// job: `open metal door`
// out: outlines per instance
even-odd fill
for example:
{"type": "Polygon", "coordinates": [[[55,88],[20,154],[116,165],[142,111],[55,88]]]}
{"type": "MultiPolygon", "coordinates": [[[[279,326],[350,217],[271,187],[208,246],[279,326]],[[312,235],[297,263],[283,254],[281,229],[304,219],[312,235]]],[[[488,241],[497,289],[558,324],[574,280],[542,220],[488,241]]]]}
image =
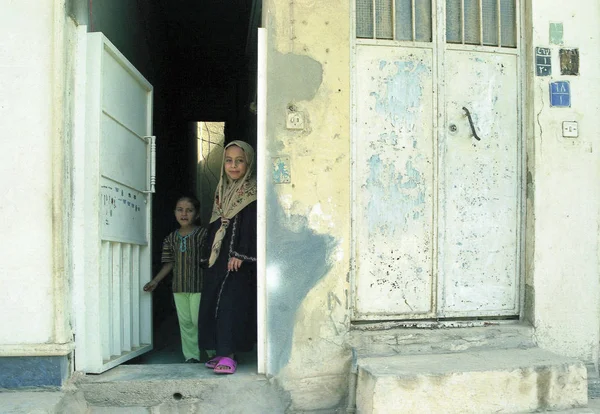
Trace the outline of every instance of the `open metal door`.
{"type": "Polygon", "coordinates": [[[143,292],[142,287],[151,277],[151,195],[154,185],[155,144],[152,135],[152,86],[101,33],[85,33],[83,28],[79,35],[76,92],[76,101],[86,109],[75,111],[74,162],[74,217],[73,238],[74,286],[74,316],[76,327],[75,370],[91,373],[100,373],[152,349],[151,295],[143,292]]]}

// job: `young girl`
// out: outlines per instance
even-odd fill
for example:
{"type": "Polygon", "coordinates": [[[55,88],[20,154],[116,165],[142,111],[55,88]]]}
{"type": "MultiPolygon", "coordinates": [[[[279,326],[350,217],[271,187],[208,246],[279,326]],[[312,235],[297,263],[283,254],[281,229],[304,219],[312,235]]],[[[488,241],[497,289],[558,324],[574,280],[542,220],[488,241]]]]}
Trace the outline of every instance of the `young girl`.
{"type": "Polygon", "coordinates": [[[241,141],[233,141],[225,147],[223,163],[209,227],[209,237],[211,248],[199,317],[199,343],[201,348],[216,350],[216,356],[204,364],[218,374],[233,374],[236,370],[235,352],[248,351],[252,350],[256,337],[255,299],[256,295],[256,180],[254,176],[254,152],[251,146],[241,141]]]}
{"type": "MultiPolygon", "coordinates": [[[[164,240],[163,244],[161,261],[164,265],[154,278],[143,287],[144,291],[151,292],[155,289],[160,281],[173,271],[172,289],[179,322],[183,354],[186,362],[200,362],[200,351],[198,345],[198,314],[203,283],[203,272],[201,254],[207,233],[206,229],[196,224],[200,213],[200,202],[194,197],[186,196],[178,199],[174,210],[175,216],[180,228],[169,234],[164,240]]],[[[207,265],[205,259],[203,266],[207,265]]]]}

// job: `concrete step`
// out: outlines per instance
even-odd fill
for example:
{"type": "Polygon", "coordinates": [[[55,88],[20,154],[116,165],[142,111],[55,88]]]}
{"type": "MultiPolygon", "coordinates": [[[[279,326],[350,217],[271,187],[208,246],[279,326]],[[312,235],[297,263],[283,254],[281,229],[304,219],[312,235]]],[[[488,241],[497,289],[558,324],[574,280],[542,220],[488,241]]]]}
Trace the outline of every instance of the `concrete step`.
{"type": "Polygon", "coordinates": [[[217,375],[200,364],[154,364],[152,365],[122,365],[100,375],[81,375],[73,381],[75,388],[83,394],[92,414],[117,413],[126,412],[143,413],[145,409],[153,414],[187,412],[210,413],[237,413],[262,414],[267,412],[284,413],[289,403],[289,397],[263,376],[255,373],[256,367],[240,365],[235,375],[217,375]]]}
{"type": "Polygon", "coordinates": [[[576,360],[559,356],[537,348],[518,349],[480,350],[458,353],[409,355],[357,358],[358,370],[356,404],[358,413],[372,413],[376,414],[391,413],[442,413],[447,414],[521,413],[545,410],[565,410],[587,406],[587,371],[585,365],[576,360]]]}
{"type": "Polygon", "coordinates": [[[600,414],[600,399],[588,399],[588,405],[585,407],[574,408],[565,410],[551,411],[545,410],[539,412],[542,412],[556,414],[600,414]]]}
{"type": "Polygon", "coordinates": [[[525,348],[531,348],[536,346],[533,337],[533,328],[525,324],[517,323],[503,323],[483,322],[481,326],[470,326],[466,327],[454,326],[450,323],[440,323],[436,325],[426,325],[420,326],[415,322],[416,327],[398,327],[391,323],[375,324],[370,331],[371,325],[362,325],[354,328],[350,333],[349,343],[359,356],[372,356],[443,353],[462,352],[471,350],[525,348]]]}

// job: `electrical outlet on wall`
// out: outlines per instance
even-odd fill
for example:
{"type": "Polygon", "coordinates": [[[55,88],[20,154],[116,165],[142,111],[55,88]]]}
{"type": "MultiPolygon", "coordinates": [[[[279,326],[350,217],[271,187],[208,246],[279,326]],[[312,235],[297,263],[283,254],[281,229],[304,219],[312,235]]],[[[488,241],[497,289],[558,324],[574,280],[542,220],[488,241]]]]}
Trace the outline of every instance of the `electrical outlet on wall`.
{"type": "Polygon", "coordinates": [[[302,112],[298,111],[288,111],[287,114],[286,123],[286,127],[287,129],[298,130],[304,129],[304,115],[302,112]]]}
{"type": "Polygon", "coordinates": [[[562,137],[574,138],[578,138],[578,123],[575,121],[565,121],[562,123],[563,129],[562,137]]]}

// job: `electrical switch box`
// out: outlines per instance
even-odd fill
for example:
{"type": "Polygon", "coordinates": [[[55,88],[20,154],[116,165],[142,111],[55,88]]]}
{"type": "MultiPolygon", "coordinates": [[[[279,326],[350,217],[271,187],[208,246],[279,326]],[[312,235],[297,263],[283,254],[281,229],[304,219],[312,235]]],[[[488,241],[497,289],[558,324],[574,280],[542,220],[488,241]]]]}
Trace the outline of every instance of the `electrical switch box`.
{"type": "Polygon", "coordinates": [[[578,123],[575,121],[564,121],[562,124],[562,136],[568,138],[574,138],[578,137],[578,123]]]}

